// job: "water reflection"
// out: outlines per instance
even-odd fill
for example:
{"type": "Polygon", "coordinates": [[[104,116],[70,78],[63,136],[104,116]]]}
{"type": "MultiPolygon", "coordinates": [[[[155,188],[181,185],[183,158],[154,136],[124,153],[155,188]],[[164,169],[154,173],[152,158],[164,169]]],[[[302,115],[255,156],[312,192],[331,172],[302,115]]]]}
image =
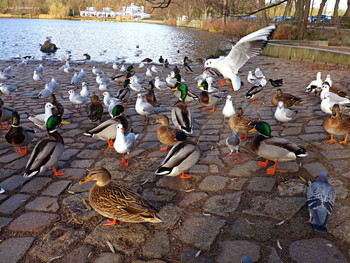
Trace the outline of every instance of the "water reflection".
{"type": "Polygon", "coordinates": [[[93,60],[102,61],[110,61],[115,59],[115,57],[126,57],[127,62],[139,62],[142,58],[149,57],[155,60],[161,55],[172,63],[181,62],[183,57],[186,55],[191,58],[204,58],[209,54],[213,53],[215,49],[224,47],[226,43],[221,35],[192,29],[171,27],[163,25],[135,23],[122,23],[86,21],[44,20],[34,19],[0,19],[0,38],[3,43],[0,46],[0,59],[9,59],[19,54],[22,56],[31,55],[37,58],[44,55],[39,50],[39,44],[43,43],[46,36],[51,36],[54,43],[60,48],[51,58],[59,58],[64,54],[66,50],[71,50],[74,59],[82,59],[84,53],[89,53],[93,60]],[[142,52],[139,57],[135,56],[136,46],[138,44],[142,52]],[[101,52],[106,49],[105,53],[101,52]]]}

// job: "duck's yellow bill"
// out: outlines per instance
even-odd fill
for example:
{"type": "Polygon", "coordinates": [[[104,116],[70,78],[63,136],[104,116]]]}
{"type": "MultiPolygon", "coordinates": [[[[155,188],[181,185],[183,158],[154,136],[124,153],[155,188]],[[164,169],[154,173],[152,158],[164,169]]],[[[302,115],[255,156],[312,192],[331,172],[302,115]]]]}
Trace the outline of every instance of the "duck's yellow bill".
{"type": "Polygon", "coordinates": [[[130,113],[126,110],[124,110],[123,113],[130,113]]]}
{"type": "Polygon", "coordinates": [[[254,128],[250,130],[249,129],[248,134],[258,133],[256,132],[258,131],[254,128]]]}
{"type": "Polygon", "coordinates": [[[171,91],[176,91],[177,89],[178,88],[175,88],[171,89],[171,91]]]}
{"type": "Polygon", "coordinates": [[[62,119],[61,124],[69,124],[71,123],[63,120],[62,119]]]}

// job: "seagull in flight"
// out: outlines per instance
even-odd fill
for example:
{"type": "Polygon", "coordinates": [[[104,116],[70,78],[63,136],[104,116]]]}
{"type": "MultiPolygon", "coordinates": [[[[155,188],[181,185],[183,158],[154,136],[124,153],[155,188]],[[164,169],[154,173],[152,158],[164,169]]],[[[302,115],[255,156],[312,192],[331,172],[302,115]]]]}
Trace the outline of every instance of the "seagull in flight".
{"type": "Polygon", "coordinates": [[[230,78],[234,91],[238,91],[241,87],[241,83],[240,79],[238,75],[238,71],[250,58],[258,55],[266,45],[270,37],[275,30],[277,25],[273,25],[261,29],[250,34],[240,39],[232,48],[229,54],[225,57],[223,56],[219,58],[206,60],[205,64],[205,68],[212,68],[216,69],[224,76],[225,80],[230,78]]]}

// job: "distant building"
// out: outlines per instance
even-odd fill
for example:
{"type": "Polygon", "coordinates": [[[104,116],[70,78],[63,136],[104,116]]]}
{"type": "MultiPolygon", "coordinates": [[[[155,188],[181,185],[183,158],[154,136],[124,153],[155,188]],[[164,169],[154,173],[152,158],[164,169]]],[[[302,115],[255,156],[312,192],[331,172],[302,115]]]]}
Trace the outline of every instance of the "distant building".
{"type": "Polygon", "coordinates": [[[80,11],[80,16],[83,17],[95,17],[97,16],[97,12],[95,7],[87,7],[86,10],[82,11],[80,11]]]}
{"type": "Polygon", "coordinates": [[[149,18],[152,16],[149,14],[144,12],[144,6],[137,6],[133,4],[135,3],[131,3],[131,5],[127,6],[123,6],[122,10],[120,11],[115,12],[117,16],[127,16],[132,17],[136,19],[140,19],[149,18]]]}
{"type": "Polygon", "coordinates": [[[144,6],[137,6],[133,4],[135,3],[130,3],[132,4],[128,6],[124,6],[122,10],[116,12],[112,11],[110,7],[105,7],[100,11],[96,11],[96,7],[87,7],[85,11],[80,11],[80,16],[83,17],[114,17],[119,16],[130,17],[136,19],[140,19],[149,18],[152,16],[149,14],[144,12],[144,6]]]}

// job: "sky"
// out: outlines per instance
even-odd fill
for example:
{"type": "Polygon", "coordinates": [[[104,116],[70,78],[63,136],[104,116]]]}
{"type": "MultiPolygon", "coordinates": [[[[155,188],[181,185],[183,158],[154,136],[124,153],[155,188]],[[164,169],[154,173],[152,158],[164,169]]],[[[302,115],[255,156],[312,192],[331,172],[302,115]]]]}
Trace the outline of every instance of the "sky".
{"type": "MultiPolygon", "coordinates": [[[[335,0],[327,0],[326,6],[326,10],[329,11],[333,11],[334,3],[335,5],[335,0]]],[[[340,0],[339,5],[339,9],[346,10],[347,8],[347,0],[340,0]]],[[[314,3],[314,7],[319,7],[321,0],[315,0],[311,0],[311,2],[313,1],[314,3]]]]}

